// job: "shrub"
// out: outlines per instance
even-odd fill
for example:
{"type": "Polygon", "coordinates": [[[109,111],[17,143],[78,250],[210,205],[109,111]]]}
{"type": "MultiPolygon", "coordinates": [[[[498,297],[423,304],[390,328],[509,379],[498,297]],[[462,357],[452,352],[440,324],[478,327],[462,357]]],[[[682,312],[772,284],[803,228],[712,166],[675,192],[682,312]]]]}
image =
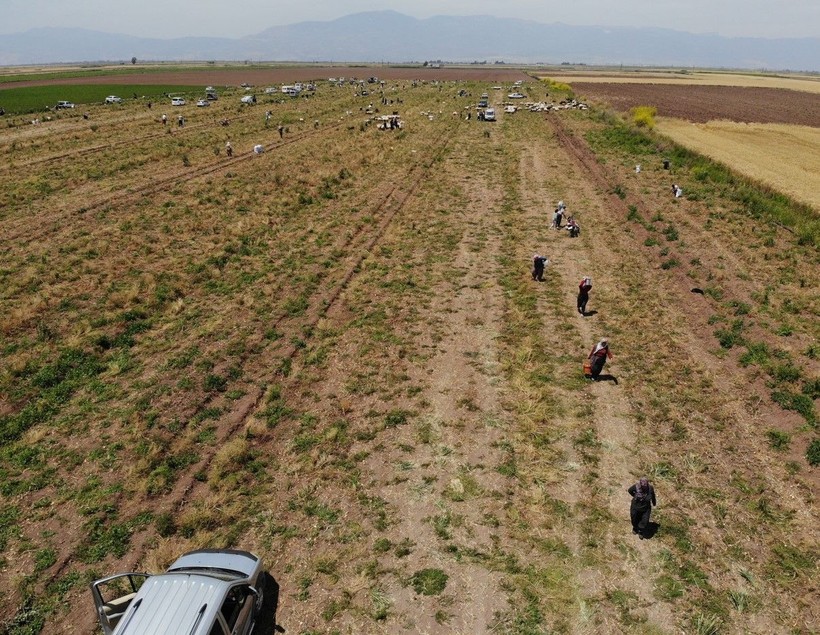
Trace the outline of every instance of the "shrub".
{"type": "Polygon", "coordinates": [[[651,129],[655,127],[655,117],[657,114],[657,108],[650,106],[638,106],[632,108],[630,112],[633,122],[637,127],[651,129]]]}
{"type": "Polygon", "coordinates": [[[808,463],[812,466],[816,466],[820,465],[820,438],[815,438],[809,445],[806,452],[806,456],[808,463]]]}

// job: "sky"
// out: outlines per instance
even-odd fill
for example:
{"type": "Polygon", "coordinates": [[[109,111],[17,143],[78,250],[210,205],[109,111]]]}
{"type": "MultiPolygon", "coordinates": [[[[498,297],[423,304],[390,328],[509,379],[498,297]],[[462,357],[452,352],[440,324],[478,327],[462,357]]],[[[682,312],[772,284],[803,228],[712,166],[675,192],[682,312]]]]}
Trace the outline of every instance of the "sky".
{"type": "Polygon", "coordinates": [[[617,0],[415,0],[311,0],[307,2],[284,2],[280,0],[124,0],[0,0],[0,33],[16,33],[39,27],[75,27],[145,37],[168,38],[190,36],[218,36],[235,38],[254,34],[270,27],[305,21],[327,21],[353,13],[389,9],[420,19],[438,15],[485,15],[526,19],[544,23],[561,23],[573,25],[660,27],[695,33],[713,33],[729,37],[820,37],[820,0],[617,0]]]}

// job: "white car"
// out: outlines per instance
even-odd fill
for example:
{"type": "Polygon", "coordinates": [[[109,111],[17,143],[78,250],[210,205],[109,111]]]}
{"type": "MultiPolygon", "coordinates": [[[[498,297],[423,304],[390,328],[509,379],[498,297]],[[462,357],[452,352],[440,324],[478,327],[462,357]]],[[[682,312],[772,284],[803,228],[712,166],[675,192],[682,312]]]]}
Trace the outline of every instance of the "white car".
{"type": "Polygon", "coordinates": [[[110,95],[105,98],[104,103],[107,104],[121,103],[123,100],[119,97],[114,95],[110,95]]]}
{"type": "Polygon", "coordinates": [[[208,107],[210,106],[210,102],[206,99],[201,99],[196,102],[196,106],[199,107],[208,107]]]}
{"type": "Polygon", "coordinates": [[[174,106],[182,106],[186,105],[186,102],[184,98],[180,97],[173,97],[171,101],[171,105],[174,106]]]}
{"type": "Polygon", "coordinates": [[[57,109],[73,109],[75,106],[72,102],[66,101],[58,101],[55,107],[57,109]]]}
{"type": "Polygon", "coordinates": [[[246,551],[205,549],[188,553],[177,559],[165,573],[151,575],[143,573],[123,573],[92,582],[91,591],[100,624],[105,635],[251,635],[263,611],[274,605],[275,599],[266,595],[275,593],[275,582],[264,569],[258,557],[246,551]]]}
{"type": "Polygon", "coordinates": [[[525,98],[525,95],[517,91],[512,93],[508,94],[508,98],[511,99],[521,99],[525,98]]]}

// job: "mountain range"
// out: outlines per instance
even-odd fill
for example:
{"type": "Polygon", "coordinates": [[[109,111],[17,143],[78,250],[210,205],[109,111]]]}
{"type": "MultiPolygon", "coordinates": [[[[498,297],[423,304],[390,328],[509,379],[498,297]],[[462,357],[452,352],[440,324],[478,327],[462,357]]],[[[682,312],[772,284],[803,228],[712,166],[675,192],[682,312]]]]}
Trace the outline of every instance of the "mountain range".
{"type": "Polygon", "coordinates": [[[256,61],[392,63],[438,60],[457,63],[480,61],[522,64],[562,64],[699,67],[718,68],[812,71],[820,71],[820,38],[730,38],[712,34],[696,34],[669,29],[592,26],[576,26],[488,16],[438,16],[419,20],[390,10],[354,14],[330,21],[313,21],[273,27],[243,38],[188,37],[161,39],[122,35],[75,28],[37,28],[22,33],[0,35],[0,65],[117,61],[136,59],[143,61],[256,61]]]}

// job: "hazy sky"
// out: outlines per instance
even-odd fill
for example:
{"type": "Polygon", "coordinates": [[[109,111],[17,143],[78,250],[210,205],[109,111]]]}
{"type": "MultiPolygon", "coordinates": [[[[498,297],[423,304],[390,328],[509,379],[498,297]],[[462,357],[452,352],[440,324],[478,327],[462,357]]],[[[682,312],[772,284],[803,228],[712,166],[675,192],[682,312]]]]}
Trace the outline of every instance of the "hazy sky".
{"type": "Polygon", "coordinates": [[[717,33],[724,36],[781,37],[820,37],[820,0],[458,0],[308,0],[301,2],[284,2],[278,0],[35,0],[0,0],[0,33],[12,33],[43,26],[77,27],[146,37],[213,36],[237,37],[254,34],[269,27],[310,20],[327,21],[349,14],[365,11],[391,9],[416,18],[424,18],[436,15],[487,15],[528,19],[545,23],[559,22],[575,25],[627,26],[656,26],[697,33],[717,33]]]}

